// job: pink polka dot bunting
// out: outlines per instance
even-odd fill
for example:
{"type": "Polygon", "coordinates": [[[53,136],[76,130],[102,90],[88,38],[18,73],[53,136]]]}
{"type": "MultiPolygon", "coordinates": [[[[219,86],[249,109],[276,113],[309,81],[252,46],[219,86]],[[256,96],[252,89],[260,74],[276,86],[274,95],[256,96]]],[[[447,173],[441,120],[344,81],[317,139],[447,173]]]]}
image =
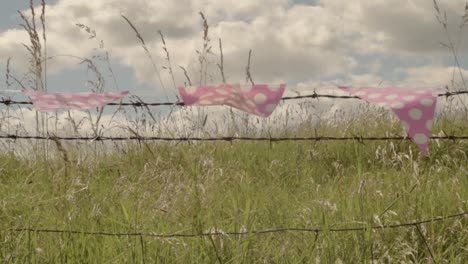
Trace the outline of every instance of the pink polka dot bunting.
{"type": "Polygon", "coordinates": [[[257,85],[242,86],[238,84],[222,84],[217,86],[179,87],[178,91],[186,106],[228,105],[252,114],[262,117],[268,117],[275,109],[281,99],[286,87],[285,84],[274,86],[255,84],[257,85]]]}
{"type": "Polygon", "coordinates": [[[438,90],[436,89],[419,89],[413,90],[394,88],[396,87],[380,88],[365,87],[357,89],[352,89],[348,87],[338,87],[341,89],[359,97],[369,102],[392,110],[399,118],[403,127],[411,138],[413,142],[417,144],[420,150],[423,154],[427,155],[429,151],[428,146],[436,107],[438,90]]]}
{"type": "Polygon", "coordinates": [[[31,90],[22,90],[23,93],[31,98],[32,103],[37,111],[46,112],[62,110],[85,109],[100,107],[114,101],[119,100],[128,95],[129,91],[117,92],[94,93],[90,92],[82,93],[49,93],[31,90]]]}

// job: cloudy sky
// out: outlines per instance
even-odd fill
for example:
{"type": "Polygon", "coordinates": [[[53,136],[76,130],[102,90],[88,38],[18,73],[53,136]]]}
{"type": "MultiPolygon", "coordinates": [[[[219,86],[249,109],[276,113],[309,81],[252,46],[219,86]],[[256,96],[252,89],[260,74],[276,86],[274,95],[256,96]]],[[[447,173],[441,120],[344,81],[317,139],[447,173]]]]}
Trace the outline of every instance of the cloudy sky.
{"type": "MultiPolygon", "coordinates": [[[[165,101],[165,94],[174,99],[174,86],[167,70],[160,68],[167,65],[158,30],[163,30],[174,69],[176,85],[184,85],[185,78],[179,66],[185,67],[194,84],[200,82],[197,50],[202,50],[203,26],[198,12],[202,11],[206,15],[210,27],[209,32],[213,54],[208,55],[208,83],[221,83],[221,76],[216,65],[219,61],[218,38],[223,40],[224,64],[227,81],[232,83],[245,82],[245,70],[249,50],[252,49],[251,74],[256,83],[274,83],[287,82],[289,89],[288,93],[295,91],[305,94],[313,90],[336,85],[353,85],[446,86],[454,79],[459,89],[462,82],[460,75],[467,75],[467,42],[465,30],[459,31],[465,8],[465,0],[439,1],[440,13],[446,12],[448,20],[448,35],[437,21],[433,0],[240,0],[235,2],[228,0],[99,0],[87,1],[65,0],[48,0],[46,12],[48,55],[55,57],[47,61],[49,91],[86,91],[90,89],[86,81],[93,78],[93,74],[77,59],[70,56],[89,58],[109,52],[116,83],[104,62],[95,60],[106,81],[105,90],[128,90],[147,99],[165,101]],[[140,31],[160,71],[166,91],[162,88],[155,70],[132,30],[121,16],[127,16],[140,31]],[[442,43],[448,44],[448,36],[457,47],[461,70],[453,72],[454,61],[452,53],[442,43]],[[77,27],[77,23],[87,25],[96,31],[97,39],[90,39],[88,33],[77,27]],[[98,47],[101,40],[104,44],[104,49],[98,47]]],[[[29,15],[27,0],[3,1],[0,5],[0,89],[5,87],[5,67],[7,59],[11,56],[11,71],[19,80],[28,72],[28,54],[22,43],[29,44],[28,36],[21,27],[17,9],[29,15]]],[[[36,12],[40,12],[40,1],[35,1],[36,12]]]]}

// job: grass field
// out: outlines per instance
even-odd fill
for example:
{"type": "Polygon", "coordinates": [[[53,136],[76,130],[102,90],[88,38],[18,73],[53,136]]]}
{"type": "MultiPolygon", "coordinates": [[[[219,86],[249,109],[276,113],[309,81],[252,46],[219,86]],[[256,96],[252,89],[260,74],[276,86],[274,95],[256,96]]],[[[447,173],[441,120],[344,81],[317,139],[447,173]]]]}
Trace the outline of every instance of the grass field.
{"type": "MultiPolygon", "coordinates": [[[[329,230],[336,228],[381,226],[424,220],[468,211],[468,144],[460,141],[432,141],[430,158],[421,157],[411,142],[293,142],[271,143],[265,142],[150,144],[146,146],[130,145],[124,149],[79,159],[78,152],[68,145],[68,161],[58,157],[47,161],[28,160],[5,155],[0,159],[1,174],[0,181],[0,260],[9,263],[65,263],[316,263],[426,263],[432,261],[431,253],[436,263],[465,263],[468,258],[468,218],[464,217],[400,228],[370,229],[366,231],[334,232],[329,230]],[[7,230],[12,228],[53,229],[93,232],[169,234],[196,234],[206,232],[239,232],[280,228],[321,228],[323,232],[280,232],[276,233],[175,238],[160,238],[141,236],[111,236],[7,230]]],[[[355,129],[367,130],[357,124],[355,129]]]]}
{"type": "MultiPolygon", "coordinates": [[[[94,141],[80,144],[50,141],[47,148],[38,141],[0,141],[0,160],[0,262],[5,263],[449,263],[468,263],[468,141],[452,140],[431,140],[430,156],[424,158],[410,141],[232,142],[198,142],[160,143],[128,142],[103,145],[94,141]]],[[[377,108],[353,108],[318,105],[311,99],[309,107],[290,108],[265,122],[249,122],[232,114],[220,117],[219,125],[211,115],[208,124],[227,133],[219,136],[239,135],[299,137],[304,136],[348,136],[379,137],[404,135],[399,123],[377,108]],[[333,115],[324,119],[323,112],[333,115]]],[[[27,82],[33,90],[48,91],[47,63],[61,56],[80,61],[87,69],[89,89],[99,92],[110,88],[104,84],[113,79],[117,84],[104,41],[89,25],[76,24],[100,45],[89,59],[71,55],[47,54],[46,31],[46,7],[45,1],[41,1],[41,11],[34,12],[34,2],[30,1],[30,15],[19,13],[30,42],[26,47],[31,58],[26,80],[15,78],[8,58],[6,73],[6,89],[20,89],[27,82]]],[[[153,108],[135,108],[119,128],[134,137],[140,128],[151,126],[160,133],[190,135],[191,129],[203,136],[212,134],[205,126],[206,115],[188,111],[188,117],[177,119],[177,111],[168,119],[168,110],[155,119],[153,108]],[[190,127],[184,131],[178,125],[190,127]]],[[[46,134],[54,131],[53,124],[42,115],[36,115],[29,122],[11,106],[1,106],[1,134],[46,134]]],[[[219,55],[212,52],[207,18],[200,12],[203,24],[201,49],[196,51],[199,66],[200,84],[207,83],[209,65],[219,67],[222,82],[226,82],[223,63],[222,42],[219,38],[219,55]]],[[[103,127],[107,112],[99,110],[75,120],[69,112],[61,121],[72,123],[73,129],[57,130],[58,116],[55,125],[55,133],[79,135],[91,132],[81,128],[89,122],[95,136],[104,131],[118,134],[116,128],[103,127]]],[[[169,50],[160,31],[164,60],[156,62],[135,24],[122,15],[144,50],[159,80],[156,86],[158,92],[165,91],[159,70],[164,69],[176,86],[169,50]]],[[[439,111],[433,135],[468,135],[466,117],[468,110],[460,113],[449,107],[452,112],[439,111]]],[[[457,59],[459,47],[452,42],[447,25],[447,18],[434,0],[436,16],[448,36],[447,49],[453,54],[460,74],[462,69],[457,59]]],[[[247,79],[254,83],[250,71],[251,49],[246,69],[247,79]]],[[[180,66],[186,78],[177,83],[192,83],[185,68],[180,66]]],[[[452,79],[451,91],[468,88],[452,87],[457,83],[452,79]]],[[[466,11],[460,33],[466,23],[466,11]]]]}

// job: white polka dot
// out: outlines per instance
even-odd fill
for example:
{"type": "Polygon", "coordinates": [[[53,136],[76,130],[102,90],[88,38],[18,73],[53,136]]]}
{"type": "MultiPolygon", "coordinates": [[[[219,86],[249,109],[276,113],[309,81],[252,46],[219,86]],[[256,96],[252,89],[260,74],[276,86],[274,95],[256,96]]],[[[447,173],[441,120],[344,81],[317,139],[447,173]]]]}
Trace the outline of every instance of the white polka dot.
{"type": "Polygon", "coordinates": [[[274,111],[276,107],[276,105],[274,104],[268,104],[265,108],[268,113],[270,113],[274,111]]]}
{"type": "Polygon", "coordinates": [[[411,119],[415,120],[419,120],[421,119],[423,114],[421,110],[416,108],[414,108],[409,111],[409,115],[411,118],[411,119]]]}
{"type": "Polygon", "coordinates": [[[209,100],[203,100],[199,101],[199,104],[202,105],[209,105],[213,104],[213,102],[209,100]]]}
{"type": "Polygon", "coordinates": [[[393,100],[399,97],[398,96],[397,94],[390,94],[392,95],[388,95],[384,98],[388,100],[393,100]]]}
{"type": "Polygon", "coordinates": [[[370,99],[374,99],[378,98],[382,96],[382,94],[376,93],[372,94],[371,94],[367,97],[370,99]]]}
{"type": "Polygon", "coordinates": [[[392,103],[390,106],[391,108],[396,109],[401,109],[405,107],[404,103],[398,102],[394,102],[396,103],[392,103]]]}
{"type": "Polygon", "coordinates": [[[199,87],[193,86],[188,86],[186,87],[185,88],[185,92],[188,94],[193,94],[197,92],[198,88],[199,87]]]}
{"type": "Polygon", "coordinates": [[[411,101],[415,100],[416,97],[413,95],[406,95],[408,96],[404,96],[403,99],[403,100],[407,101],[411,101]]]}
{"type": "Polygon", "coordinates": [[[409,123],[405,121],[401,121],[401,123],[402,127],[406,130],[404,131],[409,131],[410,127],[409,123]]]}
{"type": "Polygon", "coordinates": [[[429,107],[433,105],[434,104],[434,100],[433,99],[425,98],[427,99],[422,99],[420,103],[425,106],[429,107]]]}
{"type": "Polygon", "coordinates": [[[259,94],[255,95],[254,99],[255,103],[260,104],[261,104],[265,103],[267,99],[266,95],[265,95],[261,93],[257,93],[259,94]]]}
{"type": "Polygon", "coordinates": [[[429,140],[427,136],[423,134],[416,134],[413,138],[414,142],[419,145],[423,144],[427,144],[429,140]]]}
{"type": "Polygon", "coordinates": [[[63,97],[67,99],[70,99],[74,97],[74,95],[73,94],[65,93],[67,94],[62,94],[63,97]]]}
{"type": "Polygon", "coordinates": [[[433,125],[433,120],[428,120],[426,123],[426,125],[427,129],[431,130],[433,125]]]}
{"type": "Polygon", "coordinates": [[[367,94],[367,92],[365,91],[359,91],[354,94],[357,96],[363,96],[367,94]]]}

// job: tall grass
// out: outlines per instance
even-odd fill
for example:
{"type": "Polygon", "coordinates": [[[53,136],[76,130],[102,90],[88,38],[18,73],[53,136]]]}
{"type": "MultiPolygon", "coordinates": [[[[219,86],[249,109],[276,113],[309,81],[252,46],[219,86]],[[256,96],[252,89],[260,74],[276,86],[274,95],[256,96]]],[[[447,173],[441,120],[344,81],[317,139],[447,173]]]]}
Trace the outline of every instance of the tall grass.
{"type": "Polygon", "coordinates": [[[328,228],[357,227],[402,223],[448,215],[468,210],[467,144],[459,142],[441,142],[439,146],[432,146],[433,155],[425,159],[415,159],[408,156],[409,142],[383,147],[381,143],[286,143],[212,143],[174,145],[168,144],[149,145],[150,149],[126,146],[124,153],[104,153],[96,159],[77,163],[76,158],[80,153],[69,152],[68,162],[59,159],[46,163],[36,163],[7,156],[0,159],[3,170],[0,191],[2,199],[1,232],[3,239],[0,249],[0,257],[7,262],[43,261],[62,262],[67,259],[79,262],[121,262],[210,263],[218,261],[227,262],[315,262],[332,263],[340,260],[346,263],[365,262],[430,262],[431,256],[424,243],[425,239],[438,263],[462,263],[468,256],[467,218],[421,225],[422,238],[414,228],[375,230],[364,232],[327,232],[328,228]],[[3,229],[25,227],[86,231],[167,233],[183,233],[248,231],[287,227],[308,228],[324,228],[321,234],[291,232],[259,235],[205,237],[201,238],[96,237],[77,234],[55,234],[28,232],[10,232],[3,229]]]}

